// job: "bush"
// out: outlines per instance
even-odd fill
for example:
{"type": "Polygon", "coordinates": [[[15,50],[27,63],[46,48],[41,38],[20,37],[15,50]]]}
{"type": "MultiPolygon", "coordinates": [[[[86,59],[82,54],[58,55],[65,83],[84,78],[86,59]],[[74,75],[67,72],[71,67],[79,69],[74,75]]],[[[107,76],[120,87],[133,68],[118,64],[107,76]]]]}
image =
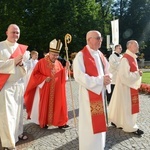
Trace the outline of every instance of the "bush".
{"type": "Polygon", "coordinates": [[[150,94],[150,84],[142,83],[140,89],[139,87],[139,92],[147,94],[150,94]]]}

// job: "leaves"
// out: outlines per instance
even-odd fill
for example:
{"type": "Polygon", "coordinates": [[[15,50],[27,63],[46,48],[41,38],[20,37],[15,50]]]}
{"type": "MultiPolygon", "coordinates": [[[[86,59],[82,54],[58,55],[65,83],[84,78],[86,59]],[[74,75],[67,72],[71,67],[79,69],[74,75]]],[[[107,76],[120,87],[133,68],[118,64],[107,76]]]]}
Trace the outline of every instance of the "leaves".
{"type": "MultiPolygon", "coordinates": [[[[69,46],[69,54],[79,51],[86,43],[85,36],[88,31],[94,29],[99,30],[105,36],[105,29],[108,33],[108,31],[105,27],[106,24],[104,19],[108,20],[107,19],[107,14],[102,15],[104,10],[102,11],[101,5],[95,2],[95,0],[84,0],[80,1],[74,0],[73,1],[67,0],[45,0],[41,1],[37,0],[11,0],[13,1],[5,0],[0,0],[0,10],[1,14],[0,18],[0,22],[3,22],[0,29],[0,33],[5,33],[7,26],[12,23],[16,23],[20,27],[21,33],[20,37],[19,42],[29,45],[29,50],[36,49],[39,53],[48,52],[49,42],[55,38],[60,39],[64,44],[64,37],[66,33],[71,34],[73,38],[72,42],[69,46]],[[105,19],[101,18],[105,15],[105,19]]],[[[5,40],[6,36],[5,34],[1,34],[1,40],[5,40]]],[[[61,52],[61,55],[65,55],[64,46],[61,52]]]]}
{"type": "MultiPolygon", "coordinates": [[[[64,36],[68,33],[72,35],[72,41],[69,47],[69,55],[73,52],[78,52],[86,43],[85,38],[87,31],[95,29],[95,30],[99,30],[104,38],[102,45],[101,51],[105,53],[107,52],[106,45],[106,35],[111,34],[110,22],[115,16],[115,19],[119,19],[120,43],[125,51],[126,46],[126,42],[130,39],[134,39],[138,41],[140,45],[140,48],[143,48],[145,55],[145,59],[150,58],[149,48],[150,46],[150,36],[149,38],[150,30],[150,24],[149,20],[150,12],[150,1],[146,0],[140,1],[128,0],[130,1],[122,0],[106,0],[108,1],[100,0],[42,0],[44,1],[36,0],[0,0],[0,34],[1,32],[0,40],[4,40],[6,37],[5,32],[9,24],[15,23],[19,26],[21,30],[21,34],[19,42],[29,45],[29,50],[36,49],[40,53],[40,57],[43,52],[48,52],[49,46],[49,42],[55,38],[57,39],[61,39],[64,44],[64,36]],[[144,45],[141,44],[144,42],[144,45]]],[[[65,54],[64,45],[61,53],[63,57],[65,54]]]]}

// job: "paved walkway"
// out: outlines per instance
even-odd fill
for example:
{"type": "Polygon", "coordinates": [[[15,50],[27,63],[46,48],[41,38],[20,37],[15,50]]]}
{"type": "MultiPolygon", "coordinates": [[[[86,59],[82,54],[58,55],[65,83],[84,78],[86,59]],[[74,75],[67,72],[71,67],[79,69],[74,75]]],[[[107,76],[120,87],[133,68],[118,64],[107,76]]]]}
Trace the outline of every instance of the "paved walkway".
{"type": "MultiPolygon", "coordinates": [[[[21,141],[17,143],[17,150],[78,150],[78,132],[77,128],[78,118],[78,86],[76,82],[75,81],[71,81],[71,85],[69,81],[68,83],[67,81],[67,95],[68,109],[69,119],[68,124],[71,126],[65,130],[63,129],[59,129],[56,127],[50,127],[47,129],[42,129],[37,125],[33,123],[28,120],[26,120],[26,113],[24,109],[24,131],[28,134],[29,138],[27,141],[23,142],[21,141]],[[72,109],[72,104],[70,90],[70,86],[72,87],[72,91],[76,116],[76,120],[74,120],[72,109]]],[[[106,141],[106,145],[105,150],[150,150],[150,96],[148,95],[141,94],[140,99],[141,111],[138,116],[138,122],[139,128],[145,132],[143,136],[139,138],[139,137],[133,134],[125,133],[120,129],[117,129],[111,126],[108,129],[106,141]]]]}

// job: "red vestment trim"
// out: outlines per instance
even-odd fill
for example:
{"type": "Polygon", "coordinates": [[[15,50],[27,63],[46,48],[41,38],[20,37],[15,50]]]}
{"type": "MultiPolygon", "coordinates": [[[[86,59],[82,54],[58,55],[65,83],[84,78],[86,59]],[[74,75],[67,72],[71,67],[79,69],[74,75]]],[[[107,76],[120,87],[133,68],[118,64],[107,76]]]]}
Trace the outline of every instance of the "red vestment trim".
{"type": "MultiPolygon", "coordinates": [[[[20,53],[22,56],[25,52],[28,46],[20,44],[19,44],[15,51],[14,52],[10,57],[9,59],[17,57],[20,53]]],[[[4,74],[0,73],[0,80],[1,78],[0,83],[0,89],[1,91],[3,87],[8,79],[10,75],[11,74],[4,74]]]]}
{"type": "MultiPolygon", "coordinates": [[[[132,114],[138,113],[139,111],[139,95],[138,90],[131,88],[130,87],[131,99],[131,104],[132,110],[132,114]]],[[[125,53],[123,57],[127,58],[128,61],[130,66],[130,71],[132,72],[137,71],[138,67],[137,69],[137,65],[134,59],[134,58],[127,54],[126,55],[125,53]]]]}
{"type": "MultiPolygon", "coordinates": [[[[93,132],[94,134],[104,132],[107,130],[105,117],[103,105],[103,101],[102,94],[96,94],[93,92],[89,90],[88,89],[90,104],[91,110],[92,124],[93,128],[93,132]]],[[[83,55],[83,57],[86,73],[91,76],[96,76],[94,77],[98,76],[98,72],[96,66],[95,60],[93,58],[90,54],[87,48],[85,46],[82,51],[83,55]]]]}

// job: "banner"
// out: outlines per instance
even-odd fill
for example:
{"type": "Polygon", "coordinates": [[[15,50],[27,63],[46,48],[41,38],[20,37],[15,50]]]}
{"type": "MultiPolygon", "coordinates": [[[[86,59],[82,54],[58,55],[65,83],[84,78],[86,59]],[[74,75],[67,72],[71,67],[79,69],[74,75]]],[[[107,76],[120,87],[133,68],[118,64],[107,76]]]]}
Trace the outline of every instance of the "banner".
{"type": "Polygon", "coordinates": [[[119,44],[119,19],[117,19],[112,21],[111,22],[112,36],[112,42],[114,45],[114,46],[118,44],[119,44]]]}

